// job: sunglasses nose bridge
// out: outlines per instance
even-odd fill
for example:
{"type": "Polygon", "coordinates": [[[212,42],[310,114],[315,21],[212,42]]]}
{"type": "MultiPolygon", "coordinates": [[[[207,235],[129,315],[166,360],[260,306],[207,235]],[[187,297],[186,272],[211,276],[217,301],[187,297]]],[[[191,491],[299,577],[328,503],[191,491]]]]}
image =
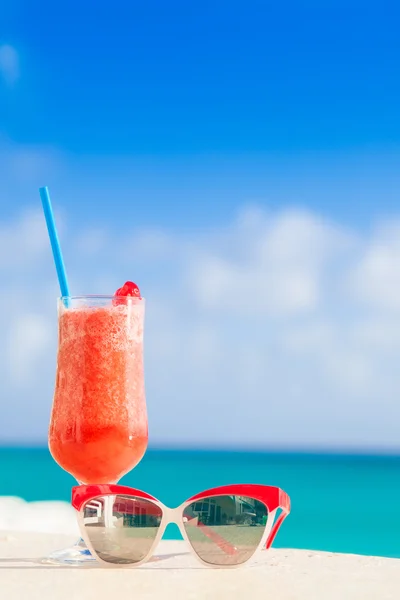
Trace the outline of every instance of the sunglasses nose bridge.
{"type": "Polygon", "coordinates": [[[173,523],[180,524],[181,520],[182,509],[181,507],[173,508],[168,507],[164,507],[163,514],[164,512],[164,520],[165,524],[173,523]]]}

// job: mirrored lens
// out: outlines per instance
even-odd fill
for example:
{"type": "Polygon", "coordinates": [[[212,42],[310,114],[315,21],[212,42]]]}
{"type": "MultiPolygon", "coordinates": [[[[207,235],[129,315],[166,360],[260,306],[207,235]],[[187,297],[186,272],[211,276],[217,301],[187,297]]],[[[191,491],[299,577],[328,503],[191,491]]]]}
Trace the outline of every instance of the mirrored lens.
{"type": "Polygon", "coordinates": [[[142,560],[147,556],[156,537],[162,518],[162,509],[152,502],[135,496],[110,495],[97,497],[87,502],[84,508],[83,515],[85,530],[95,552],[104,561],[116,564],[133,564],[142,560]]]}
{"type": "Polygon", "coordinates": [[[267,507],[259,501],[243,496],[229,496],[228,495],[207,498],[196,501],[187,506],[183,514],[184,526],[191,545],[200,558],[206,563],[218,565],[235,565],[243,563],[251,557],[261,541],[266,526],[268,515],[267,507]]]}

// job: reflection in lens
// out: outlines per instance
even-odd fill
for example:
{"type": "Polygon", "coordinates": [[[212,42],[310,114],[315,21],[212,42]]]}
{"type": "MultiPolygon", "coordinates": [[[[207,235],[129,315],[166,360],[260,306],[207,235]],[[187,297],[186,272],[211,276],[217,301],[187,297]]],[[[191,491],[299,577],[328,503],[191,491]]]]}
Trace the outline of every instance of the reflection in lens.
{"type": "Polygon", "coordinates": [[[267,507],[259,501],[243,496],[231,496],[225,495],[206,498],[195,501],[185,508],[183,515],[184,526],[191,545],[200,558],[206,563],[218,565],[236,565],[247,561],[253,554],[261,541],[266,525],[268,514],[267,507]]]}
{"type": "Polygon", "coordinates": [[[143,560],[149,552],[156,536],[162,519],[162,510],[151,501],[132,496],[111,495],[97,497],[87,502],[84,508],[83,518],[86,532],[94,550],[101,559],[107,562],[117,564],[132,564],[143,560]]]}

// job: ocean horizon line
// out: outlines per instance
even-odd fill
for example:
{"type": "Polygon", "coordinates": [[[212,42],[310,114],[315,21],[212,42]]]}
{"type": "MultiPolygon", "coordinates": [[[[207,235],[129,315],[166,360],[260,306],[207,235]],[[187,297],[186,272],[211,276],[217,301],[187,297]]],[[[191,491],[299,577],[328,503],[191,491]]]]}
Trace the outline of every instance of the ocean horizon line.
{"type": "MultiPolygon", "coordinates": [[[[315,458],[319,457],[324,458],[337,458],[372,459],[376,458],[391,459],[400,459],[400,448],[350,448],[346,447],[340,448],[325,447],[271,446],[235,446],[219,445],[207,446],[155,444],[148,447],[146,454],[159,453],[180,454],[184,453],[193,455],[200,454],[246,454],[253,455],[283,457],[315,458]]],[[[0,441],[0,452],[15,451],[27,451],[50,452],[46,444],[23,444],[19,443],[11,444],[2,444],[0,441]]]]}

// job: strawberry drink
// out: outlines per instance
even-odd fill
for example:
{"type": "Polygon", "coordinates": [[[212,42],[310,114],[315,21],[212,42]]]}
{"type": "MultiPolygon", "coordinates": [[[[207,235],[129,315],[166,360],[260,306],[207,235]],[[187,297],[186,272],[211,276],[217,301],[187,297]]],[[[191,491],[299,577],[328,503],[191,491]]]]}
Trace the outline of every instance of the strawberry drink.
{"type": "Polygon", "coordinates": [[[143,343],[144,301],[136,284],[128,282],[111,297],[70,297],[67,307],[60,299],[59,306],[59,340],[56,383],[49,433],[49,447],[52,455],[59,465],[82,483],[111,483],[116,482],[139,463],[147,448],[148,436],[143,365],[143,343]]]}

